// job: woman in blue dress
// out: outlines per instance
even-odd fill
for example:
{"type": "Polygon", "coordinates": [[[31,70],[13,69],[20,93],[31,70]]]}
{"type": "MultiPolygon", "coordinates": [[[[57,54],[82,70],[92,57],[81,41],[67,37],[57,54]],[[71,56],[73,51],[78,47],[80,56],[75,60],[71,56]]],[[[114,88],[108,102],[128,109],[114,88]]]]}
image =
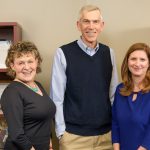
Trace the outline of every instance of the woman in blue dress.
{"type": "Polygon", "coordinates": [[[121,69],[122,83],[118,85],[117,90],[116,88],[115,98],[112,110],[112,139],[114,150],[150,150],[150,48],[147,44],[143,43],[136,43],[131,46],[127,52],[123,61],[121,69]]]}

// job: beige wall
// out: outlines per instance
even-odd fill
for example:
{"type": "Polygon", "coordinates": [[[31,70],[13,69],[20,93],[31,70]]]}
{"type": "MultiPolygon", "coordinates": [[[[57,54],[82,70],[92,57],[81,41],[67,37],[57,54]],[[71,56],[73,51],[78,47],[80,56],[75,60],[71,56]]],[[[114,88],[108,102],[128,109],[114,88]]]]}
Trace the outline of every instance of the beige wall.
{"type": "Polygon", "coordinates": [[[0,22],[18,22],[21,26],[22,28],[23,40],[28,40],[32,41],[36,44],[39,49],[41,53],[43,58],[42,68],[43,72],[38,75],[38,78],[44,86],[49,93],[49,88],[51,68],[53,56],[56,48],[65,43],[67,43],[79,37],[79,33],[76,29],[76,20],[78,11],[81,6],[85,4],[85,0],[76,0],[72,1],[68,0],[0,0],[0,22]]]}
{"type": "Polygon", "coordinates": [[[103,33],[100,35],[99,40],[100,41],[107,44],[113,48],[115,52],[116,56],[117,63],[119,76],[120,76],[120,68],[124,55],[127,50],[133,43],[138,42],[145,42],[150,45],[150,21],[149,17],[150,11],[149,5],[150,7],[150,1],[148,0],[97,0],[87,0],[88,5],[89,4],[93,4],[97,5],[101,8],[105,22],[105,27],[103,33]]]}
{"type": "Polygon", "coordinates": [[[80,34],[77,30],[76,25],[76,20],[78,11],[82,5],[87,4],[95,4],[101,7],[103,14],[105,22],[105,27],[103,33],[99,36],[99,41],[109,45],[114,49],[116,56],[117,63],[119,75],[120,75],[120,66],[124,55],[129,46],[135,42],[145,42],[150,44],[149,38],[150,36],[150,23],[149,18],[150,10],[149,8],[150,4],[150,0],[125,0],[127,1],[119,0],[115,0],[113,1],[107,0],[47,0],[0,0],[0,22],[15,21],[19,23],[22,27],[23,31],[23,40],[29,40],[34,42],[38,47],[42,55],[43,59],[42,67],[44,71],[38,75],[38,80],[40,80],[49,93],[49,82],[51,70],[52,61],[54,54],[56,48],[63,44],[71,41],[78,38],[80,34]]]}
{"type": "Polygon", "coordinates": [[[105,27],[103,32],[99,38],[99,42],[102,42],[111,46],[115,51],[118,69],[120,75],[120,66],[124,55],[129,46],[135,42],[147,42],[150,46],[150,21],[149,17],[150,11],[149,7],[150,5],[150,0],[0,0],[0,22],[11,22],[9,21],[18,22],[22,26],[23,32],[23,40],[28,40],[32,41],[36,44],[40,51],[42,55],[43,59],[43,65],[42,63],[43,72],[38,76],[38,80],[42,83],[48,92],[49,92],[50,75],[51,71],[52,60],[54,55],[55,49],[63,44],[70,42],[78,38],[80,34],[79,33],[76,28],[76,20],[78,11],[82,5],[87,4],[95,4],[101,7],[103,15],[105,22],[105,27]]]}

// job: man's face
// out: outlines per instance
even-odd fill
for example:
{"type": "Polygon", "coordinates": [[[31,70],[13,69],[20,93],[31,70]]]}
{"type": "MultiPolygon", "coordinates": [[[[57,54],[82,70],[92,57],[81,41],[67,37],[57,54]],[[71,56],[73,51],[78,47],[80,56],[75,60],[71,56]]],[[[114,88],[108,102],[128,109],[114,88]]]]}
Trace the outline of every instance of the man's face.
{"type": "Polygon", "coordinates": [[[101,16],[100,12],[97,10],[93,10],[95,11],[89,11],[91,12],[84,11],[80,19],[77,23],[77,26],[82,35],[82,39],[85,44],[90,47],[94,48],[96,45],[98,36],[103,29],[104,25],[104,23],[101,16]]]}

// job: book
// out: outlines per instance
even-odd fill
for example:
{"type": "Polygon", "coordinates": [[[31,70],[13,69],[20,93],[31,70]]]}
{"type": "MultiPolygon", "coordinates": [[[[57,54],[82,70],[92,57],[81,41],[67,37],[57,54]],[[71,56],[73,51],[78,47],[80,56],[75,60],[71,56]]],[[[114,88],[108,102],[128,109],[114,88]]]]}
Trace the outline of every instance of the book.
{"type": "Polygon", "coordinates": [[[0,55],[1,53],[0,58],[0,68],[6,68],[5,61],[8,51],[9,47],[10,49],[11,41],[5,40],[0,40],[0,55]]]}

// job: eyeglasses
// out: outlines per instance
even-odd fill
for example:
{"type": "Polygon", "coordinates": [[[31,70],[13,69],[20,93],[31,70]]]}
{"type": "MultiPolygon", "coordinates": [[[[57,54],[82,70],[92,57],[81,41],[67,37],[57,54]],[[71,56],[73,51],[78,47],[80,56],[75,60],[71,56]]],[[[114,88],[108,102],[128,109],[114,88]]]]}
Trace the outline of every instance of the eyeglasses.
{"type": "Polygon", "coordinates": [[[85,25],[90,25],[91,23],[95,25],[96,25],[100,24],[101,20],[100,19],[96,20],[93,20],[84,19],[80,20],[81,22],[82,23],[85,25]]]}

